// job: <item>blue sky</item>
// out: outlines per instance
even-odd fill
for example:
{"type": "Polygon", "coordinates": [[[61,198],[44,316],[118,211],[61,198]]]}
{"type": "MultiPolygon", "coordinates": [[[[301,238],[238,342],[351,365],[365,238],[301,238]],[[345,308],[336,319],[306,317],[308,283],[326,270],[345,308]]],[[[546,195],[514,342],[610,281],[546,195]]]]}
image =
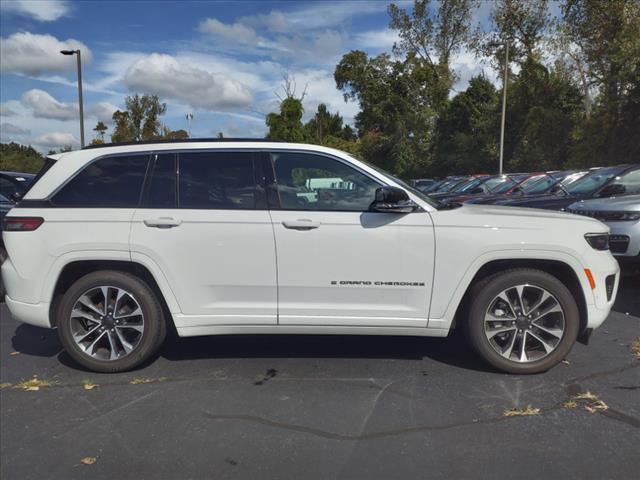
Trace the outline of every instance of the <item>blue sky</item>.
{"type": "MultiPolygon", "coordinates": [[[[361,49],[373,55],[390,50],[397,36],[388,29],[387,1],[323,2],[296,1],[282,2],[256,1],[215,2],[211,1],[1,1],[0,140],[31,144],[43,151],[79,141],[75,59],[58,54],[62,48],[81,48],[83,57],[85,124],[87,141],[94,137],[93,128],[99,119],[110,125],[111,112],[123,106],[125,96],[135,92],[158,94],[167,104],[167,113],[161,120],[172,129],[186,128],[185,113],[193,112],[192,133],[193,137],[213,137],[221,130],[227,136],[263,136],[266,130],[263,115],[276,109],[283,76],[287,74],[295,78],[299,94],[306,88],[305,109],[308,117],[320,102],[327,103],[332,111],[339,111],[348,123],[359,110],[355,103],[345,103],[333,80],[333,69],[343,54],[353,49],[361,49]]],[[[457,88],[464,88],[470,77],[483,71],[490,78],[495,79],[495,72],[468,52],[459,52],[453,65],[459,76],[457,88]]],[[[475,22],[487,23],[490,4],[484,2],[475,15],[475,22]]]]}

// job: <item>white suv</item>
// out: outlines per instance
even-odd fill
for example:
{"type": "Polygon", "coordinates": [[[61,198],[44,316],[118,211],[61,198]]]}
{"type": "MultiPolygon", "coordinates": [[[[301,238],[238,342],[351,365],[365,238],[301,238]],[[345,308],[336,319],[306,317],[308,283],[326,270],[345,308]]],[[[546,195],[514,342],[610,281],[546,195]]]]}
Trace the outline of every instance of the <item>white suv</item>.
{"type": "Polygon", "coordinates": [[[597,220],[563,213],[478,205],[465,206],[440,204],[395,178],[340,151],[318,146],[257,141],[189,141],[182,142],[105,146],[51,156],[25,198],[6,216],[2,233],[8,256],[1,269],[7,293],[6,302],[15,319],[42,327],[57,328],[62,344],[77,362],[94,371],[111,372],[131,369],[155,354],[171,327],[181,336],[220,334],[351,334],[447,336],[454,326],[465,329],[471,346],[493,367],[512,373],[542,372],[565,358],[577,338],[585,338],[606,319],[616,295],[619,268],[608,250],[608,228],[597,220]]]}

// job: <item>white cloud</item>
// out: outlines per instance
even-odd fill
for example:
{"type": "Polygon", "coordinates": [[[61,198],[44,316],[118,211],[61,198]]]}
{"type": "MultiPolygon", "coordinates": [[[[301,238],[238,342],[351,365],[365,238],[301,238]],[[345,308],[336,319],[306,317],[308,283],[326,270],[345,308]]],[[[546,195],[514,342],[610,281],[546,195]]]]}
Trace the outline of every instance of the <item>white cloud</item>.
{"type": "Polygon", "coordinates": [[[382,50],[390,52],[394,44],[400,40],[397,32],[388,28],[378,30],[374,30],[362,32],[355,35],[354,40],[357,47],[363,49],[382,50]]]}
{"type": "Polygon", "coordinates": [[[212,73],[185,63],[180,62],[174,57],[169,55],[154,53],[138,60],[128,68],[124,77],[124,82],[131,90],[155,94],[162,97],[180,101],[197,108],[209,110],[225,110],[248,106],[252,101],[252,94],[249,88],[231,76],[219,73],[212,73]]]}
{"type": "Polygon", "coordinates": [[[228,41],[238,42],[243,44],[254,45],[258,44],[258,37],[255,31],[251,28],[241,23],[225,24],[214,18],[208,18],[201,22],[198,28],[199,32],[210,34],[221,38],[228,41]]]}
{"type": "Polygon", "coordinates": [[[71,134],[67,132],[50,132],[39,136],[33,140],[34,144],[46,150],[53,149],[57,149],[71,145],[71,146],[75,146],[79,145],[79,141],[71,134]]]}
{"type": "Polygon", "coordinates": [[[0,116],[5,117],[11,117],[16,115],[16,113],[9,105],[5,103],[0,105],[0,116]]]}
{"type": "Polygon", "coordinates": [[[2,38],[0,42],[0,69],[2,74],[9,73],[38,76],[48,72],[61,71],[75,72],[75,56],[60,55],[60,51],[66,49],[81,50],[83,62],[91,60],[92,54],[89,48],[79,40],[69,39],[62,41],[51,35],[43,35],[26,32],[17,32],[6,38],[2,38]]]}
{"type": "Polygon", "coordinates": [[[35,1],[37,0],[5,0],[0,3],[0,8],[3,12],[12,13],[24,16],[30,17],[36,20],[46,22],[54,21],[61,17],[69,15],[71,8],[69,2],[61,0],[35,1]]]}
{"type": "Polygon", "coordinates": [[[34,117],[39,118],[62,120],[66,120],[78,118],[78,108],[77,104],[71,103],[60,102],[53,97],[48,93],[42,90],[37,89],[33,89],[24,93],[21,100],[24,105],[32,109],[34,117]]]}
{"type": "Polygon", "coordinates": [[[112,116],[115,111],[120,109],[118,107],[108,102],[99,102],[95,104],[88,107],[86,113],[88,117],[94,118],[98,121],[101,121],[105,123],[112,123],[112,116]]]}
{"type": "Polygon", "coordinates": [[[0,133],[3,138],[5,138],[9,135],[19,136],[28,135],[31,133],[30,130],[22,128],[13,124],[7,122],[3,122],[0,126],[0,133]]]}
{"type": "Polygon", "coordinates": [[[265,28],[270,31],[283,32],[289,28],[289,23],[286,15],[282,12],[277,10],[273,10],[267,14],[260,14],[238,18],[238,22],[254,28],[265,28]]]}

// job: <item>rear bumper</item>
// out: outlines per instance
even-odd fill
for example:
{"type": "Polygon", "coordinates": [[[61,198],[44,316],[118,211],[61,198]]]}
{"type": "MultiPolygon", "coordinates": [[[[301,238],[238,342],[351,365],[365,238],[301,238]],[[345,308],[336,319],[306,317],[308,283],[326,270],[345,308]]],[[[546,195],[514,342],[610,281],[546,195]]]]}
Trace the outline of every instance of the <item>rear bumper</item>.
{"type": "Polygon", "coordinates": [[[52,328],[49,316],[50,306],[48,303],[43,303],[33,304],[21,302],[13,299],[6,295],[5,300],[7,306],[13,317],[18,321],[40,327],[48,328],[52,328]]]}

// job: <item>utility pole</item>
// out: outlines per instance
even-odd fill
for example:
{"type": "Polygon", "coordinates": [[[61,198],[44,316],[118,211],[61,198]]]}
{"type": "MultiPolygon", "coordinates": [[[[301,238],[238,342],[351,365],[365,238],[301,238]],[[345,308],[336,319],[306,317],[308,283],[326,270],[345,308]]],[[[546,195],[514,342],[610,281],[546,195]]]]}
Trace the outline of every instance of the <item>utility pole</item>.
{"type": "Polygon", "coordinates": [[[506,106],[507,93],[508,75],[509,42],[507,41],[505,44],[505,62],[504,66],[503,87],[502,115],[501,122],[500,146],[499,167],[499,174],[502,175],[503,173],[503,165],[504,143],[505,128],[506,106]]]}
{"type": "Polygon", "coordinates": [[[77,55],[77,70],[78,88],[79,106],[80,128],[80,140],[81,148],[84,147],[84,127],[83,104],[82,81],[81,52],[79,49],[77,50],[64,50],[60,51],[61,54],[66,55],[77,55]]]}
{"type": "Polygon", "coordinates": [[[188,126],[188,137],[191,138],[191,123],[193,119],[194,116],[193,113],[187,113],[185,116],[187,120],[188,126]]]}

